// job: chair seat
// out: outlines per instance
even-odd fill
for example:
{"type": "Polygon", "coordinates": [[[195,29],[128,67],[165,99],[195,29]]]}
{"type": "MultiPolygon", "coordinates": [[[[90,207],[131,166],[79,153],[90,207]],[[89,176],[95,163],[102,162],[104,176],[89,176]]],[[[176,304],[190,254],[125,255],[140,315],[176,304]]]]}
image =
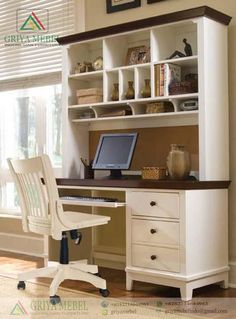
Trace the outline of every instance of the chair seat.
{"type": "Polygon", "coordinates": [[[63,216],[64,214],[65,218],[63,221],[66,228],[65,230],[78,229],[80,229],[88,227],[101,225],[106,224],[110,221],[111,218],[107,216],[103,216],[99,215],[82,213],[78,212],[68,211],[64,211],[63,216]]]}

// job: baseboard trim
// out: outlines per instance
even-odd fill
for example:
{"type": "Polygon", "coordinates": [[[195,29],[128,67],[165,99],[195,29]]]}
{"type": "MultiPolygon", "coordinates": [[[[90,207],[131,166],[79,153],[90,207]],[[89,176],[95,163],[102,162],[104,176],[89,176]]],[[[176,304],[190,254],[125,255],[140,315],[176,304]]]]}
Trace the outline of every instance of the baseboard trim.
{"type": "Polygon", "coordinates": [[[27,252],[18,250],[10,249],[5,249],[0,247],[0,251],[4,251],[8,252],[13,253],[24,255],[35,257],[46,258],[46,256],[42,254],[27,252]]]}
{"type": "Polygon", "coordinates": [[[44,240],[43,236],[42,238],[33,237],[26,235],[13,234],[13,233],[9,234],[2,232],[0,232],[0,250],[10,252],[28,255],[30,256],[43,257],[45,258],[44,247],[44,240]]]}
{"type": "Polygon", "coordinates": [[[124,270],[125,269],[125,265],[126,257],[123,255],[119,255],[110,253],[98,252],[94,252],[93,255],[94,261],[98,266],[111,268],[112,269],[124,270]]]}
{"type": "Polygon", "coordinates": [[[229,287],[232,288],[236,288],[236,262],[234,261],[230,261],[229,264],[230,269],[229,274],[229,287]]]}

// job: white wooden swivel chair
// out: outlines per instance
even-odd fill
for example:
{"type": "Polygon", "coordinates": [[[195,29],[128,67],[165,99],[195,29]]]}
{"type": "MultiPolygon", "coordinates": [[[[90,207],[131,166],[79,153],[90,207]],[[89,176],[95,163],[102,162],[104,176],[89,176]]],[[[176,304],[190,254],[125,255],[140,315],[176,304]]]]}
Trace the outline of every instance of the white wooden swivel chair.
{"type": "Polygon", "coordinates": [[[22,219],[23,229],[26,233],[30,231],[38,234],[49,235],[56,240],[61,240],[60,263],[56,266],[50,266],[22,273],[18,275],[18,289],[25,289],[25,280],[37,277],[48,277],[53,278],[50,288],[50,300],[52,304],[60,303],[60,297],[56,295],[57,290],[61,282],[66,279],[80,280],[88,282],[99,288],[102,295],[106,296],[110,293],[106,288],[106,281],[98,276],[98,267],[95,265],[89,265],[85,262],[69,263],[68,250],[67,232],[88,227],[107,224],[110,218],[105,216],[90,214],[68,211],[64,211],[62,204],[59,198],[58,191],[50,160],[46,154],[42,156],[23,160],[16,160],[8,159],[8,164],[16,185],[20,201],[20,205],[22,213],[22,219]]]}

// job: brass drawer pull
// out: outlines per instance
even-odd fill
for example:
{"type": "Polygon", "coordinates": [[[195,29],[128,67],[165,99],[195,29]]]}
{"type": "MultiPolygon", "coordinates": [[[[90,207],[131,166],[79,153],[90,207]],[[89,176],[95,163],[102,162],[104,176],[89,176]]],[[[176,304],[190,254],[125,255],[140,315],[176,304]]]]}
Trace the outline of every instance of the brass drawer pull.
{"type": "Polygon", "coordinates": [[[157,258],[157,256],[156,255],[152,255],[151,258],[151,260],[156,260],[157,258]]]}
{"type": "Polygon", "coordinates": [[[151,201],[150,204],[150,206],[157,206],[157,203],[155,201],[151,201]]]}
{"type": "Polygon", "coordinates": [[[150,229],[150,233],[153,234],[157,233],[159,231],[156,229],[150,229]]]}

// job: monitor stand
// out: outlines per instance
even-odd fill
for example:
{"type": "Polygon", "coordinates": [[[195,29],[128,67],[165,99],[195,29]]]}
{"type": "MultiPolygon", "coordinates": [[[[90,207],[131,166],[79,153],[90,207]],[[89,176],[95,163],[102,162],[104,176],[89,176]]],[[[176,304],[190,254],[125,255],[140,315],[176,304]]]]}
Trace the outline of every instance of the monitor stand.
{"type": "Polygon", "coordinates": [[[114,180],[119,179],[123,179],[124,177],[122,174],[121,170],[119,169],[111,169],[110,171],[110,175],[105,178],[113,180],[116,179],[114,180]]]}
{"type": "Polygon", "coordinates": [[[131,179],[131,180],[135,179],[139,179],[142,177],[138,175],[122,175],[122,171],[118,169],[111,169],[110,171],[110,175],[105,177],[104,178],[104,179],[113,180],[126,180],[131,179]]]}

